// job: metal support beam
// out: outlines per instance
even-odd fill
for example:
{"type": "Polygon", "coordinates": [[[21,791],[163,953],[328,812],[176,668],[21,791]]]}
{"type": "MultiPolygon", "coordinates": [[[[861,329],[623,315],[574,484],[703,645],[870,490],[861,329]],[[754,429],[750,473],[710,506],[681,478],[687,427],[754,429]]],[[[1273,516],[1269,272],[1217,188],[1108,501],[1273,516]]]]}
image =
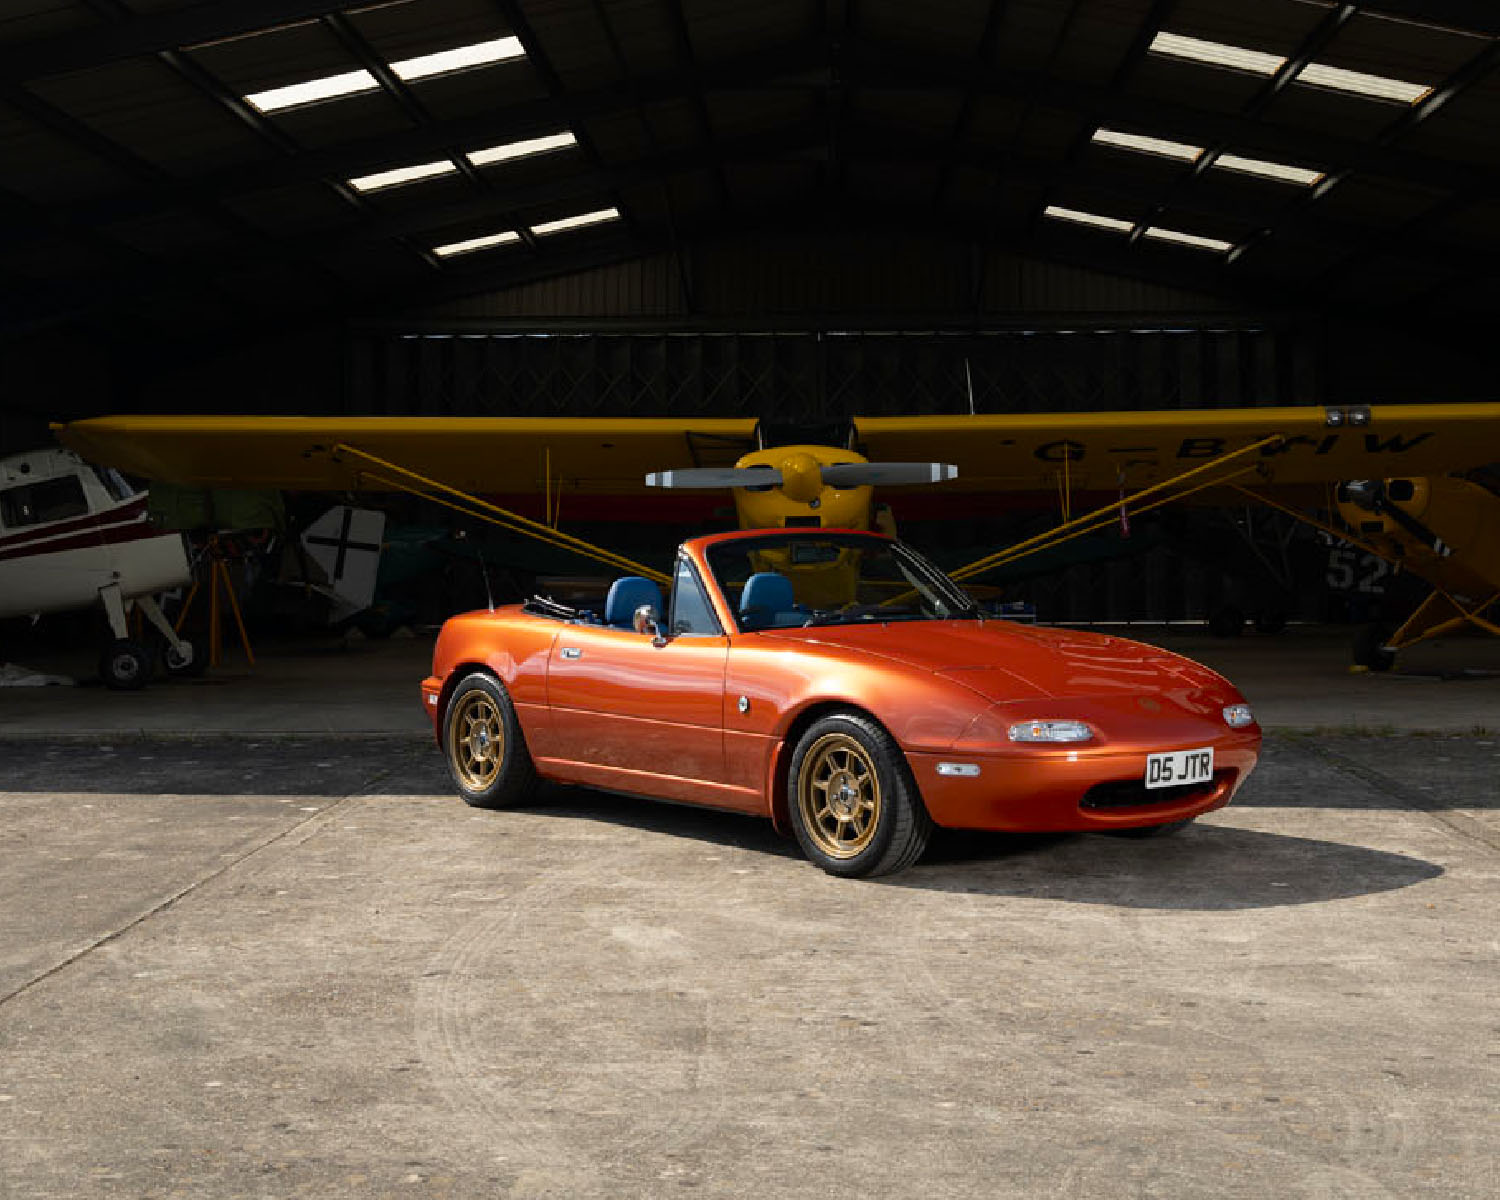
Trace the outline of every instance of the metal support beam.
{"type": "Polygon", "coordinates": [[[54,75],[90,69],[131,58],[151,55],[312,19],[348,7],[350,0],[220,0],[151,14],[133,15],[126,21],[91,30],[75,31],[6,47],[0,51],[0,84],[17,84],[54,75]]]}

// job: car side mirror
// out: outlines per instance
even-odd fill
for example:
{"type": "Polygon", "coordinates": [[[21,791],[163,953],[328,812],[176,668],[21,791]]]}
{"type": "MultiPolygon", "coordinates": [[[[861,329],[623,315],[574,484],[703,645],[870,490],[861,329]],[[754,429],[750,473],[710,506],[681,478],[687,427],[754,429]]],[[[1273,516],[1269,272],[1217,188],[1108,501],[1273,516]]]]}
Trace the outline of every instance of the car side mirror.
{"type": "Polygon", "coordinates": [[[635,609],[632,618],[632,626],[635,632],[641,634],[652,634],[655,645],[665,645],[667,640],[661,630],[659,622],[660,618],[654,606],[650,604],[643,604],[635,609]]]}

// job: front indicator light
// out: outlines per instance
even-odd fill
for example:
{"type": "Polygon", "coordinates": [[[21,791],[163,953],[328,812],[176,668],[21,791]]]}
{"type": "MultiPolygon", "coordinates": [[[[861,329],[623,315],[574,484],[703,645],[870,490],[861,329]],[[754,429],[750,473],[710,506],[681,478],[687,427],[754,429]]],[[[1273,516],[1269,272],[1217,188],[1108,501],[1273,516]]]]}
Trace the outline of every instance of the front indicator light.
{"type": "Polygon", "coordinates": [[[1254,723],[1253,713],[1249,705],[1241,703],[1227,706],[1223,708],[1222,713],[1225,723],[1232,728],[1242,728],[1254,723]]]}
{"type": "Polygon", "coordinates": [[[1015,742],[1067,743],[1089,741],[1093,736],[1093,730],[1085,723],[1074,720],[1032,720],[1011,725],[1008,730],[1008,737],[1015,742]]]}

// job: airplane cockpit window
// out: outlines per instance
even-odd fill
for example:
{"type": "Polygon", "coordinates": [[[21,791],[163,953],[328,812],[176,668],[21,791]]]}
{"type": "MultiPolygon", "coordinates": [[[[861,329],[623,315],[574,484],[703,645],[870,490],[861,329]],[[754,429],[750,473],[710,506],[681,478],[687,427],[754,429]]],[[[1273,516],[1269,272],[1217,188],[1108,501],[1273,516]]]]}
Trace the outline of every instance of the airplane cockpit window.
{"type": "Polygon", "coordinates": [[[691,563],[686,559],[678,559],[672,587],[670,626],[673,635],[717,635],[721,632],[716,618],[691,563]]]}
{"type": "Polygon", "coordinates": [[[0,522],[10,528],[14,528],[62,520],[88,514],[88,507],[81,483],[77,476],[69,475],[62,477],[0,490],[0,522]]]}
{"type": "Polygon", "coordinates": [[[115,469],[94,466],[93,470],[100,483],[113,500],[122,501],[129,499],[136,494],[136,489],[115,469]]]}

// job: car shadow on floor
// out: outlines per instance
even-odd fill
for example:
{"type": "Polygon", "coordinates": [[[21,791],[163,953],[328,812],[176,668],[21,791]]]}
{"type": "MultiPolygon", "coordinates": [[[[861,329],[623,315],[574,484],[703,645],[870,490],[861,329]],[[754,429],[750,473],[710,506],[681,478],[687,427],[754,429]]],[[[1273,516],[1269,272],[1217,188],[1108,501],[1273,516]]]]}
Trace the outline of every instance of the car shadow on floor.
{"type": "Polygon", "coordinates": [[[1442,876],[1443,867],[1415,856],[1315,838],[1249,830],[1200,822],[1174,837],[1138,839],[1099,834],[1014,835],[940,831],[922,859],[907,872],[877,881],[891,886],[1154,909],[1218,911],[1310,904],[1393,891],[1442,876]]]}
{"type": "MultiPolygon", "coordinates": [[[[1174,837],[1138,839],[1098,834],[998,834],[938,829],[919,863],[901,873],[868,881],[849,881],[852,887],[873,885],[1143,908],[1218,911],[1310,904],[1398,890],[1443,875],[1442,866],[1413,856],[1321,839],[1198,823],[1174,837]]],[[[738,814],[643,800],[580,788],[556,788],[529,810],[567,820],[599,822],[787,859],[803,857],[795,840],[777,835],[767,821],[738,814]]]]}

